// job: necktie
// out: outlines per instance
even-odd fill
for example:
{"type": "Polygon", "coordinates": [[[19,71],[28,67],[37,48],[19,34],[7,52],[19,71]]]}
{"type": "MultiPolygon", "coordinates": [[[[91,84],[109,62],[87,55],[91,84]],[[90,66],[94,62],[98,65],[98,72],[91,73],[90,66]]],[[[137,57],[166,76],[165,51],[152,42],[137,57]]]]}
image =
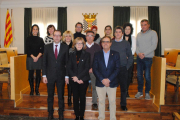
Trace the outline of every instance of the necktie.
{"type": "Polygon", "coordinates": [[[56,60],[58,55],[57,46],[59,45],[54,45],[56,46],[55,50],[55,54],[54,52],[55,56],[56,60]]]}

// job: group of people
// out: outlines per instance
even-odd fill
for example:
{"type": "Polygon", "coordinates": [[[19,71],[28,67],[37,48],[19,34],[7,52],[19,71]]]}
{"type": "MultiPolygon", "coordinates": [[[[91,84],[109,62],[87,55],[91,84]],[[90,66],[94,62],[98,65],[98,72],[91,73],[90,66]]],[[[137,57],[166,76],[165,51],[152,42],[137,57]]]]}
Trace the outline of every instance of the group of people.
{"type": "Polygon", "coordinates": [[[39,86],[41,78],[41,68],[42,70],[43,83],[47,84],[48,100],[48,120],[53,119],[53,108],[55,85],[57,86],[59,113],[59,120],[63,120],[64,118],[63,114],[64,110],[64,88],[65,82],[68,86],[68,105],[72,106],[71,97],[73,93],[73,103],[74,111],[76,116],[75,120],[84,120],[84,116],[86,103],[86,92],[89,84],[89,80],[91,80],[92,90],[92,107],[99,110],[99,120],[105,120],[105,105],[106,93],[109,100],[110,120],[116,120],[116,90],[120,83],[121,91],[121,109],[127,112],[126,101],[126,97],[129,97],[128,90],[131,80],[132,82],[133,68],[133,57],[136,51],[137,57],[137,63],[138,91],[135,97],[139,98],[143,96],[143,88],[144,82],[143,75],[143,71],[145,71],[146,86],[145,93],[145,99],[150,99],[149,93],[151,86],[151,79],[150,74],[153,55],[154,57],[154,51],[157,46],[157,33],[150,29],[150,25],[148,19],[143,19],[141,22],[141,26],[142,30],[138,33],[137,38],[132,36],[133,28],[131,23],[125,23],[122,28],[121,26],[114,27],[114,37],[112,34],[112,28],[109,24],[104,28],[105,36],[101,38],[97,31],[98,30],[97,26],[92,26],[91,30],[87,31],[85,36],[82,32],[83,26],[81,22],[76,23],[75,28],[76,33],[72,34],[72,32],[67,30],[63,34],[52,25],[47,26],[47,35],[44,40],[39,37],[39,28],[36,24],[31,27],[31,32],[26,42],[27,60],[27,70],[29,70],[29,82],[31,90],[29,95],[34,95],[34,69],[36,72],[36,82],[35,91],[36,95],[40,95],[39,90],[39,86]],[[99,102],[96,101],[98,97],[99,102]]]}

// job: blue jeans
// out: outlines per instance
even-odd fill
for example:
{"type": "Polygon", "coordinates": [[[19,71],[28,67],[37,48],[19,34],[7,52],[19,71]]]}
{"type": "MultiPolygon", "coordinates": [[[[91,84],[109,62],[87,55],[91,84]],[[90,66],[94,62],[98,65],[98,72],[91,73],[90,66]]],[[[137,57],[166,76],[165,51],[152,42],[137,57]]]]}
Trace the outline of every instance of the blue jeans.
{"type": "Polygon", "coordinates": [[[146,89],[145,87],[145,93],[149,93],[149,92],[151,88],[151,72],[152,58],[148,58],[140,59],[137,55],[137,70],[138,86],[138,92],[143,92],[144,81],[143,76],[143,71],[145,71],[145,77],[146,81],[145,85],[146,89]]]}

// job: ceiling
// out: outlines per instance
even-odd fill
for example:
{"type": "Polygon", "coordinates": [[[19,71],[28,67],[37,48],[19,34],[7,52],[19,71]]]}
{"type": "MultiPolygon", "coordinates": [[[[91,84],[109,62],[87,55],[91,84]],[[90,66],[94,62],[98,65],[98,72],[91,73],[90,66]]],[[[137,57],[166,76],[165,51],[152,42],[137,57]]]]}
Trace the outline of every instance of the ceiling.
{"type": "Polygon", "coordinates": [[[14,7],[43,7],[66,6],[79,6],[83,5],[85,6],[89,5],[96,6],[100,5],[115,6],[180,6],[180,0],[0,0],[0,6],[1,8],[14,7]]]}

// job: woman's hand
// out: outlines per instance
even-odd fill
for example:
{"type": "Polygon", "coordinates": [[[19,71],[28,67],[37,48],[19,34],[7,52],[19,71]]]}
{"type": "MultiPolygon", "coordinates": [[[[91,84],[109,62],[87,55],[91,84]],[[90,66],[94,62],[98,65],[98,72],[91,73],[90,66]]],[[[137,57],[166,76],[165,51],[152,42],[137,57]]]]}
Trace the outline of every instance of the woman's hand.
{"type": "Polygon", "coordinates": [[[78,81],[79,84],[83,84],[84,82],[81,80],[78,81]]]}

